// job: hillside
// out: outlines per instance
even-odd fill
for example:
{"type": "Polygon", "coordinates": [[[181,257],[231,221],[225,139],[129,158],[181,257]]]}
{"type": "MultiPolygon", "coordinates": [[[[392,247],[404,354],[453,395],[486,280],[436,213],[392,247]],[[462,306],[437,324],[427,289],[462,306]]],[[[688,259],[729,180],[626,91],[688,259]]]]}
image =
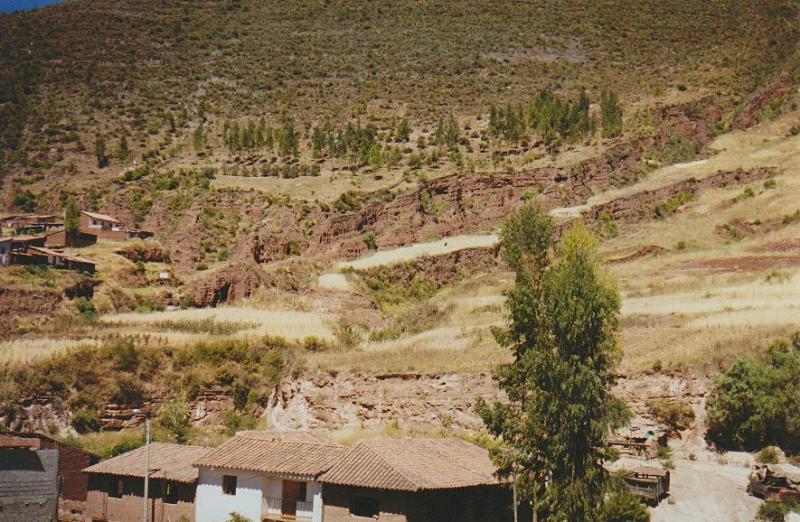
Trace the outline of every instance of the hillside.
{"type": "MultiPolygon", "coordinates": [[[[378,145],[386,152],[392,133],[405,117],[411,122],[411,142],[401,143],[399,157],[385,162],[401,166],[408,164],[419,135],[432,136],[438,120],[453,113],[472,143],[458,148],[470,170],[485,170],[493,161],[494,145],[477,141],[492,104],[502,107],[529,103],[543,87],[574,97],[584,88],[596,104],[603,88],[619,92],[629,115],[628,133],[648,127],[648,116],[637,111],[655,102],[710,96],[727,111],[728,120],[755,88],[770,82],[792,51],[797,40],[796,3],[790,0],[755,2],[683,2],[666,10],[650,0],[590,2],[579,0],[515,3],[513,9],[499,9],[494,2],[449,3],[421,2],[295,2],[289,10],[281,1],[165,2],[143,0],[121,3],[75,0],[63,4],[0,17],[0,87],[3,205],[12,210],[16,193],[31,189],[39,210],[60,208],[65,194],[76,192],[94,206],[102,207],[112,186],[107,183],[134,164],[165,168],[210,166],[250,176],[268,160],[267,177],[295,176],[288,164],[311,167],[311,128],[327,121],[340,131],[348,124],[375,125],[378,145]],[[262,146],[231,152],[225,144],[225,124],[262,122],[266,129],[279,129],[290,120],[299,138],[299,153],[284,155],[262,146]],[[98,169],[94,144],[102,137],[110,165],[98,169]],[[118,151],[121,138],[126,137],[127,150],[118,151]]],[[[354,166],[350,156],[321,159],[323,177],[354,166]]],[[[262,188],[296,194],[304,192],[266,183],[262,188]]],[[[370,183],[371,176],[355,175],[347,184],[370,183]]],[[[240,187],[260,186],[246,179],[240,187]]],[[[444,156],[444,169],[453,168],[444,156]]]]}

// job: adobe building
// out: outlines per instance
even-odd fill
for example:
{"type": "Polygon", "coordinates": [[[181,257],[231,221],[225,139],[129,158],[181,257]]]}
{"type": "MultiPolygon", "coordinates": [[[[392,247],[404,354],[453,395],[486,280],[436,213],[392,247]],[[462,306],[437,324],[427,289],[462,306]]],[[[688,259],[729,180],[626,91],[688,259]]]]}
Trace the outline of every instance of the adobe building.
{"type": "MultiPolygon", "coordinates": [[[[513,520],[511,488],[494,477],[495,467],[485,450],[460,439],[390,439],[358,442],[344,457],[320,478],[323,485],[324,522],[352,522],[356,520],[403,522],[504,522],[513,520]]],[[[521,520],[530,520],[530,513],[526,513],[521,520]]]]}
{"type": "MultiPolygon", "coordinates": [[[[195,521],[195,495],[199,470],[191,464],[206,455],[211,449],[203,447],[163,443],[151,443],[149,450],[150,476],[148,494],[149,522],[175,522],[184,517],[191,522],[195,521]]],[[[141,520],[144,502],[145,446],[85,468],[84,473],[88,474],[89,484],[86,507],[86,513],[92,521],[129,522],[141,520]]]]}
{"type": "Polygon", "coordinates": [[[0,267],[15,264],[15,256],[27,252],[28,248],[33,246],[44,247],[46,239],[44,235],[21,235],[4,238],[0,238],[0,267]]]}
{"type": "Polygon", "coordinates": [[[253,521],[281,522],[286,520],[314,522],[323,522],[323,494],[319,476],[334,465],[346,452],[346,447],[321,440],[308,432],[243,431],[197,461],[195,465],[199,470],[195,521],[200,522],[217,522],[226,520],[230,512],[236,512],[253,521]]]}
{"type": "Polygon", "coordinates": [[[37,433],[9,432],[0,432],[0,448],[17,446],[21,444],[34,449],[53,449],[58,451],[58,465],[59,495],[62,499],[77,501],[85,501],[87,497],[88,485],[88,478],[81,470],[96,463],[100,460],[98,456],[73,446],[67,445],[53,438],[37,433]]]}
{"type": "Polygon", "coordinates": [[[55,522],[57,518],[58,502],[58,449],[42,449],[37,439],[8,437],[0,447],[0,522],[55,522]]]}
{"type": "Polygon", "coordinates": [[[43,232],[55,228],[62,227],[63,223],[60,217],[55,215],[12,215],[0,218],[0,228],[14,231],[17,233],[24,233],[43,232]]]}
{"type": "Polygon", "coordinates": [[[92,235],[100,239],[115,241],[123,241],[136,238],[143,239],[152,237],[153,233],[126,226],[116,218],[108,215],[81,210],[80,217],[79,231],[82,233],[92,235]]]}

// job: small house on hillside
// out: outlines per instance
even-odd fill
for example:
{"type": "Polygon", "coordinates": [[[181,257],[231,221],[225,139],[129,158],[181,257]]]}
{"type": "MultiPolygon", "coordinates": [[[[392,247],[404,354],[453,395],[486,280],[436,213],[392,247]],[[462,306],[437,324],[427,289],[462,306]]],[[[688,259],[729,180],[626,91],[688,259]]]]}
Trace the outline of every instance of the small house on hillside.
{"type": "Polygon", "coordinates": [[[70,232],[64,229],[52,232],[46,234],[45,247],[57,249],[67,247],[74,248],[82,248],[94,245],[97,241],[97,236],[77,231],[70,232]]]}
{"type": "Polygon", "coordinates": [[[55,215],[13,215],[0,218],[0,228],[12,230],[18,233],[26,233],[43,232],[55,228],[62,227],[63,223],[60,217],[55,215]]]}
{"type": "Polygon", "coordinates": [[[485,450],[462,440],[400,439],[360,441],[327,472],[319,478],[323,485],[324,522],[351,522],[355,520],[370,520],[400,522],[499,522],[513,520],[511,489],[495,477],[495,467],[485,450]]]}
{"type": "Polygon", "coordinates": [[[45,245],[46,236],[28,236],[23,235],[4,238],[0,238],[0,266],[7,266],[15,264],[15,255],[19,254],[23,254],[27,251],[29,247],[35,246],[42,247],[45,245]]]}
{"type": "Polygon", "coordinates": [[[99,239],[103,239],[115,241],[122,241],[135,238],[144,239],[152,237],[152,233],[127,226],[122,222],[116,218],[108,215],[86,211],[81,211],[80,218],[79,231],[86,234],[94,235],[99,239]]]}
{"type": "MultiPolygon", "coordinates": [[[[191,463],[206,455],[211,449],[203,447],[161,443],[151,443],[149,450],[150,475],[148,500],[150,522],[167,522],[176,521],[184,517],[190,521],[195,520],[195,494],[197,485],[198,471],[191,463]]],[[[99,463],[83,470],[89,477],[89,489],[85,513],[94,521],[118,521],[123,522],[141,520],[144,499],[145,447],[140,448],[99,463]]]]}
{"type": "Polygon", "coordinates": [[[53,268],[77,270],[93,274],[97,268],[95,262],[86,258],[44,247],[48,236],[40,236],[18,236],[0,239],[0,266],[19,265],[47,266],[53,268]]]}
{"type": "Polygon", "coordinates": [[[42,449],[35,439],[8,438],[0,448],[0,521],[55,522],[57,518],[58,500],[58,449],[42,449]]]}
{"type": "Polygon", "coordinates": [[[199,472],[196,506],[196,522],[217,522],[226,520],[231,512],[236,512],[253,521],[283,521],[292,520],[314,522],[322,522],[322,486],[318,480],[319,476],[332,467],[347,451],[343,446],[323,441],[310,434],[301,432],[245,431],[237,435],[195,462],[199,472]]]}

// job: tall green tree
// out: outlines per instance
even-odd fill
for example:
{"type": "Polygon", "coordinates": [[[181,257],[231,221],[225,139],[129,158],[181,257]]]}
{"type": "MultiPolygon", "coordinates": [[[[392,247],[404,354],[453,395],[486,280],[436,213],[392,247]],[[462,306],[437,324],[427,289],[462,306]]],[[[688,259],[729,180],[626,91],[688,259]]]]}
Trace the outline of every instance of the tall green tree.
{"type": "Polygon", "coordinates": [[[130,152],[126,136],[123,135],[120,139],[117,146],[116,153],[116,157],[118,161],[123,162],[127,162],[130,157],[130,152]]]}
{"type": "Polygon", "coordinates": [[[106,154],[104,138],[99,134],[97,134],[95,140],[95,154],[97,162],[99,168],[103,168],[107,166],[109,160],[106,154]]]}
{"type": "Polygon", "coordinates": [[[502,232],[503,258],[516,273],[515,286],[507,294],[508,328],[495,330],[496,340],[513,351],[514,361],[499,370],[500,385],[510,398],[507,403],[479,403],[478,410],[489,430],[504,443],[491,453],[502,474],[516,473],[523,499],[533,500],[538,512],[548,520],[580,521],[600,519],[600,511],[611,483],[602,463],[612,456],[608,448],[608,433],[623,424],[629,414],[625,405],[611,394],[611,388],[615,381],[614,369],[620,358],[617,340],[620,299],[613,283],[602,271],[596,248],[596,240],[586,228],[576,227],[566,232],[558,246],[554,246],[551,220],[540,207],[530,206],[511,216],[502,232]]]}
{"type": "Polygon", "coordinates": [[[602,128],[603,136],[608,138],[621,136],[623,128],[623,115],[621,106],[617,94],[609,90],[604,90],[601,94],[601,106],[602,128]]]}
{"type": "Polygon", "coordinates": [[[78,231],[80,223],[80,209],[74,197],[70,196],[67,201],[64,213],[64,227],[68,233],[74,233],[78,231]]]}

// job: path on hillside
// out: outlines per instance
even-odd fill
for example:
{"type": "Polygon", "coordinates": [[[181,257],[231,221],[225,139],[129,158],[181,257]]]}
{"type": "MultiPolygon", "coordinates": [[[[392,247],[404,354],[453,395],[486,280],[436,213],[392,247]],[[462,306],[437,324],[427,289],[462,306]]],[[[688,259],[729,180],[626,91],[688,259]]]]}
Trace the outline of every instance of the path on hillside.
{"type": "Polygon", "coordinates": [[[411,244],[403,247],[377,252],[371,255],[355,260],[341,262],[335,265],[332,271],[322,274],[318,280],[319,288],[344,291],[350,290],[350,286],[345,276],[341,272],[346,269],[362,270],[384,265],[388,265],[410,261],[425,256],[438,256],[469,248],[489,248],[495,246],[499,241],[499,237],[495,234],[473,234],[447,237],[437,241],[411,244]]]}

